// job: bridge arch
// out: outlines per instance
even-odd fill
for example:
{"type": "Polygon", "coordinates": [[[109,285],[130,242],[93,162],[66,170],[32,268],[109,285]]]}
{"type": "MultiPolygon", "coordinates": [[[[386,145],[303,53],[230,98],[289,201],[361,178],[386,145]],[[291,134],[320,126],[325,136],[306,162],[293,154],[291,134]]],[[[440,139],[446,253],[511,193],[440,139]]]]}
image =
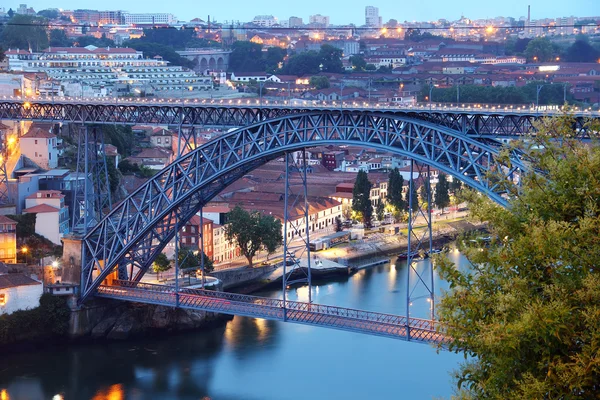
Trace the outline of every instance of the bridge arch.
{"type": "Polygon", "coordinates": [[[489,171],[498,171],[510,176],[524,168],[517,153],[512,153],[512,166],[501,165],[497,159],[499,144],[495,141],[474,139],[454,130],[420,120],[386,114],[339,114],[324,111],[290,115],[257,123],[220,136],[178,159],[160,172],[113,209],[83,240],[81,301],[89,297],[108,275],[118,269],[120,279],[140,280],[155,258],[175,235],[176,231],[206,203],[233,182],[257,167],[286,153],[306,148],[333,144],[369,147],[409,157],[420,163],[431,165],[485,194],[498,203],[505,205],[500,188],[486,178],[489,171]]]}

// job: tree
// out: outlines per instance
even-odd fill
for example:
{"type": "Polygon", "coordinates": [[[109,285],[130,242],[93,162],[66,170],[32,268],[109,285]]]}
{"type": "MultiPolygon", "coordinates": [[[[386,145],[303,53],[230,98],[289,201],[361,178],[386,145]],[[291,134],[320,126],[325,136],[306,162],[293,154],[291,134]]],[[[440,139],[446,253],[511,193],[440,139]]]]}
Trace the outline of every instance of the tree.
{"type": "Polygon", "coordinates": [[[343,73],[343,65],[341,59],[343,53],[341,49],[328,44],[323,44],[319,52],[319,56],[321,65],[324,72],[337,73],[343,73]]]}
{"type": "Polygon", "coordinates": [[[257,251],[263,248],[267,250],[268,254],[273,253],[281,244],[283,240],[282,233],[282,226],[281,222],[270,215],[262,215],[258,212],[248,212],[237,205],[233,210],[228,213],[228,223],[225,227],[225,235],[227,240],[234,241],[237,246],[248,261],[249,267],[253,267],[253,259],[257,251]]]}
{"type": "Polygon", "coordinates": [[[182,271],[183,275],[188,275],[188,279],[194,274],[201,268],[202,265],[201,256],[204,260],[204,270],[206,274],[212,271],[214,266],[212,261],[205,253],[195,252],[191,249],[181,248],[178,252],[178,265],[180,270],[182,271]]]}
{"type": "Polygon", "coordinates": [[[8,48],[31,49],[34,51],[40,51],[48,47],[48,38],[46,26],[46,18],[17,14],[4,26],[0,39],[4,47],[8,48]]]}
{"type": "Polygon", "coordinates": [[[229,57],[229,70],[237,72],[252,72],[265,71],[265,61],[262,54],[262,45],[247,41],[236,41],[232,46],[232,52],[229,57]]]}
{"type": "Polygon", "coordinates": [[[442,210],[442,214],[445,208],[450,204],[449,185],[446,174],[440,173],[435,188],[435,197],[434,202],[437,208],[442,210]]]}
{"type": "Polygon", "coordinates": [[[152,265],[152,269],[157,275],[157,281],[159,278],[159,274],[160,272],[164,272],[170,269],[171,267],[171,263],[170,261],[164,253],[160,253],[155,259],[152,265]]]}
{"type": "Polygon", "coordinates": [[[412,180],[412,192],[410,189],[410,180],[409,183],[409,192],[408,190],[406,194],[405,205],[407,211],[409,211],[411,207],[413,212],[417,210],[418,210],[419,206],[417,187],[416,181],[412,180]],[[412,208],[410,202],[412,197],[412,208]]]}
{"type": "Polygon", "coordinates": [[[59,18],[59,14],[58,10],[54,9],[44,9],[46,10],[42,10],[37,13],[39,16],[44,17],[48,19],[55,19],[59,18]]]}
{"type": "Polygon", "coordinates": [[[363,224],[367,227],[370,227],[373,211],[373,207],[370,198],[370,193],[372,185],[368,178],[367,173],[361,169],[358,173],[353,189],[353,198],[352,209],[361,215],[363,224]]]}
{"type": "Polygon", "coordinates": [[[68,47],[72,46],[73,42],[66,35],[64,30],[60,29],[51,29],[49,36],[49,46],[54,47],[68,47]]]}
{"type": "Polygon", "coordinates": [[[403,198],[403,193],[404,179],[397,168],[394,168],[389,175],[387,198],[388,203],[392,205],[396,210],[403,210],[406,208],[404,199],[403,198]]]}
{"type": "Polygon", "coordinates": [[[135,49],[144,53],[144,56],[152,58],[157,55],[162,57],[164,60],[168,61],[173,65],[177,65],[192,69],[195,65],[194,62],[178,54],[173,47],[157,43],[146,42],[139,39],[134,39],[126,42],[124,45],[135,49]]]}
{"type": "Polygon", "coordinates": [[[312,77],[311,77],[309,82],[311,86],[315,87],[317,89],[322,89],[329,88],[330,86],[330,82],[327,76],[314,76],[312,77]]]}
{"type": "Polygon", "coordinates": [[[600,364],[597,359],[600,340],[600,271],[598,267],[600,225],[600,147],[578,142],[572,116],[540,122],[538,134],[520,148],[529,165],[528,172],[523,174],[518,188],[510,180],[502,182],[508,193],[509,208],[501,208],[475,193],[468,191],[464,194],[476,219],[487,222],[492,240],[486,248],[465,239],[462,249],[473,265],[472,269],[464,271],[457,270],[447,258],[439,257],[435,266],[450,285],[450,291],[444,295],[437,309],[438,318],[444,325],[450,341],[449,350],[464,354],[466,361],[454,375],[464,398],[500,399],[507,398],[530,399],[592,399],[600,392],[600,364]]]}
{"type": "Polygon", "coordinates": [[[376,216],[378,221],[383,221],[385,209],[385,207],[382,201],[379,201],[376,207],[376,216]]]}
{"type": "Polygon", "coordinates": [[[341,219],[339,216],[335,218],[335,232],[338,232],[343,231],[343,224],[341,219]]]}
{"type": "MultiPolygon", "coordinates": [[[[77,39],[77,43],[79,47],[85,47],[91,45],[97,47],[115,47],[116,45],[114,41],[108,38],[103,34],[101,38],[97,38],[93,36],[82,36],[77,39]]],[[[132,47],[136,43],[135,41],[133,45],[130,41],[126,43],[128,47],[132,47]]]]}
{"type": "Polygon", "coordinates": [[[320,67],[321,61],[318,53],[314,51],[302,52],[304,53],[292,55],[289,59],[287,63],[282,70],[283,73],[292,75],[301,76],[311,74],[315,74],[320,72],[320,67]]]}
{"type": "Polygon", "coordinates": [[[377,68],[374,64],[368,63],[370,64],[366,64],[365,69],[367,71],[376,71],[377,69],[377,68]]]}
{"type": "Polygon", "coordinates": [[[273,73],[279,68],[279,64],[283,62],[284,59],[287,55],[287,50],[279,47],[269,47],[265,55],[265,68],[268,73],[273,73]]]}
{"type": "Polygon", "coordinates": [[[396,28],[398,25],[398,21],[394,19],[390,19],[385,25],[385,27],[390,28],[396,28]]]}
{"type": "Polygon", "coordinates": [[[553,49],[550,40],[544,37],[540,37],[532,40],[528,43],[524,53],[526,57],[529,61],[545,62],[549,61],[553,59],[553,49]]]}
{"type": "Polygon", "coordinates": [[[352,66],[355,71],[362,71],[366,70],[367,63],[362,55],[354,55],[349,57],[349,60],[352,66]]]}
{"type": "Polygon", "coordinates": [[[452,182],[450,182],[449,187],[450,185],[450,190],[455,196],[462,188],[462,182],[456,178],[453,178],[452,182]]]}
{"type": "Polygon", "coordinates": [[[576,40],[566,51],[565,55],[566,61],[571,62],[596,62],[600,56],[600,51],[599,51],[589,44],[589,41],[581,40],[576,40]]]}

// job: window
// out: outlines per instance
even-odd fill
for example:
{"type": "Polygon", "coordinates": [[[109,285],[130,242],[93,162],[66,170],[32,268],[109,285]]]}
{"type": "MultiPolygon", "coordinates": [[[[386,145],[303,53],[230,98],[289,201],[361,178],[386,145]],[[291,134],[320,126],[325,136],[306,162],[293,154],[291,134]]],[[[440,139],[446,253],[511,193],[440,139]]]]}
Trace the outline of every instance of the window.
{"type": "Polygon", "coordinates": [[[3,306],[6,304],[6,294],[4,293],[0,293],[0,305],[3,306]]]}
{"type": "Polygon", "coordinates": [[[34,144],[37,145],[38,144],[38,140],[36,140],[38,139],[34,140],[34,144]]]}

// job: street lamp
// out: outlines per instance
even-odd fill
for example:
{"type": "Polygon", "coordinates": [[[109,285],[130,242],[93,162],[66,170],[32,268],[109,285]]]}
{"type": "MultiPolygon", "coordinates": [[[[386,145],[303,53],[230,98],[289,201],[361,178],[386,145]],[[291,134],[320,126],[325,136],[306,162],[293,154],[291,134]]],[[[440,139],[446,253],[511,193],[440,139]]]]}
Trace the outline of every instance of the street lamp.
{"type": "Polygon", "coordinates": [[[21,251],[25,256],[26,265],[28,262],[28,258],[27,256],[28,252],[28,248],[25,246],[24,245],[21,249],[21,251]]]}
{"type": "Polygon", "coordinates": [[[536,88],[536,111],[540,110],[539,109],[539,96],[540,92],[544,85],[540,84],[538,84],[536,88]]]}

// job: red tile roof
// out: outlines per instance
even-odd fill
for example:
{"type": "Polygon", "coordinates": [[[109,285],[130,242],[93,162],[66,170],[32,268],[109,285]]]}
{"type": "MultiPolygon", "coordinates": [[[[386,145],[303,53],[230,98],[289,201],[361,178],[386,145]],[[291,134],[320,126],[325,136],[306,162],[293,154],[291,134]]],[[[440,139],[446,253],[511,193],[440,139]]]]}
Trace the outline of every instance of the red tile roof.
{"type": "Polygon", "coordinates": [[[57,198],[64,198],[65,196],[61,191],[55,190],[40,190],[26,197],[28,199],[57,198]]]}
{"type": "Polygon", "coordinates": [[[33,127],[29,129],[29,130],[26,134],[21,137],[22,138],[54,138],[57,137],[53,134],[42,128],[37,128],[33,127]]]}
{"type": "Polygon", "coordinates": [[[59,209],[46,204],[40,204],[42,205],[37,205],[23,210],[24,213],[48,213],[59,212],[59,209]]]}
{"type": "Polygon", "coordinates": [[[1,215],[0,216],[0,224],[12,224],[16,225],[17,223],[17,222],[5,216],[1,215]]]}
{"type": "Polygon", "coordinates": [[[7,274],[3,275],[0,275],[0,289],[12,288],[22,286],[37,285],[41,285],[41,283],[27,276],[20,274],[7,274]]]}

